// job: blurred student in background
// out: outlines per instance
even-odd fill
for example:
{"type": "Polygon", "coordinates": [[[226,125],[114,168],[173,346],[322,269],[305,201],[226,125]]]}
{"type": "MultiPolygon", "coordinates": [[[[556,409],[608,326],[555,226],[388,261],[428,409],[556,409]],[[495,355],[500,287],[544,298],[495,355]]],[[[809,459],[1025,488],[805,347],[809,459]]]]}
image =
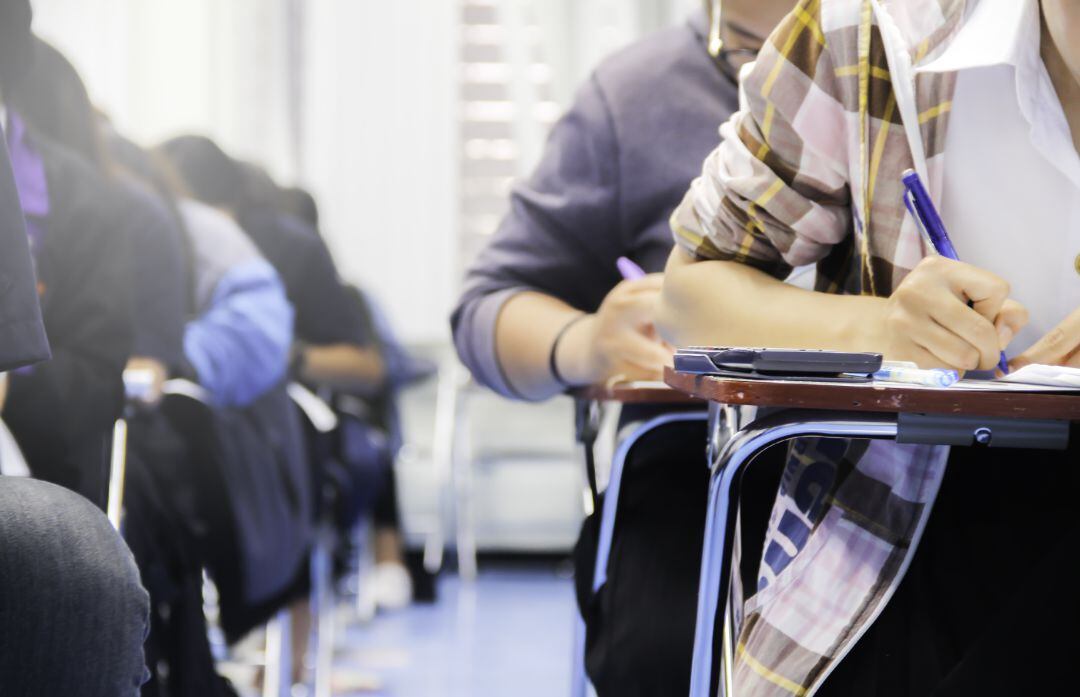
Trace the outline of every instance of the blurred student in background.
{"type": "MultiPolygon", "coordinates": [[[[365,319],[365,313],[353,293],[341,281],[330,251],[314,226],[282,210],[279,188],[265,172],[230,157],[217,144],[201,136],[182,136],[164,143],[159,149],[171,161],[194,196],[209,205],[229,211],[281,275],[296,312],[296,339],[292,354],[292,376],[307,384],[348,393],[373,394],[386,387],[388,374],[384,354],[365,319]]],[[[376,601],[390,609],[407,604],[413,592],[411,579],[403,563],[401,540],[392,488],[379,499],[380,523],[376,531],[376,601]]],[[[316,221],[318,211],[308,210],[316,221]]]]}
{"type": "MultiPolygon", "coordinates": [[[[227,214],[185,197],[165,164],[116,133],[109,140],[120,166],[152,184],[175,209],[181,222],[189,266],[190,318],[185,324],[182,347],[185,367],[174,374],[190,378],[200,386],[218,417],[252,409],[254,418],[265,409],[256,405],[283,388],[292,336],[292,310],[277,272],[258,252],[251,241],[227,214]]],[[[233,535],[222,530],[199,533],[212,518],[204,512],[221,498],[206,490],[217,480],[199,475],[203,468],[191,466],[193,459],[202,459],[206,451],[190,440],[213,441],[240,435],[203,423],[204,433],[183,418],[174,418],[172,427],[144,417],[136,445],[145,462],[143,468],[135,471],[132,483],[144,497],[129,507],[129,521],[166,518],[174,524],[130,531],[129,538],[142,567],[154,568],[155,630],[147,647],[154,660],[154,677],[143,695],[232,695],[231,687],[216,674],[203,611],[202,567],[209,564],[222,588],[222,618],[230,620],[227,631],[236,631],[231,621],[237,599],[222,576],[235,577],[251,572],[251,566],[237,558],[232,565],[248,571],[222,569],[222,555],[205,550],[222,548],[221,537],[233,535]],[[193,509],[183,501],[195,498],[205,502],[193,509]],[[178,436],[189,443],[169,444],[178,436]]],[[[276,434],[270,441],[288,440],[295,414],[287,402],[263,424],[276,434]]],[[[272,468],[279,455],[271,451],[232,448],[224,451],[259,467],[272,468]]],[[[285,550],[296,546],[280,537],[282,566],[292,557],[285,550]]],[[[229,429],[244,430],[248,422],[229,416],[229,429]]],[[[241,512],[245,507],[234,499],[229,506],[241,512]]],[[[274,478],[272,471],[255,477],[268,481],[274,478]]]]}
{"type": "MultiPolygon", "coordinates": [[[[292,312],[279,277],[231,218],[195,201],[176,198],[166,177],[140,149],[113,132],[108,149],[102,139],[103,120],[95,114],[79,75],[60,53],[37,39],[33,58],[12,100],[37,134],[79,156],[99,178],[127,194],[111,202],[127,225],[131,284],[124,292],[131,300],[134,351],[126,373],[150,374],[139,382],[138,400],[149,409],[131,413],[125,532],[151,595],[154,625],[147,648],[153,678],[143,689],[143,695],[232,695],[231,688],[216,673],[208,642],[202,599],[202,568],[208,565],[222,589],[222,617],[228,632],[239,601],[226,579],[253,573],[246,557],[253,547],[249,539],[230,554],[210,555],[204,548],[217,549],[234,534],[206,512],[211,502],[220,501],[242,521],[269,501],[283,470],[275,465],[276,453],[270,445],[253,448],[243,436],[249,420],[232,415],[233,410],[247,410],[276,441],[287,440],[288,423],[296,418],[282,390],[280,410],[254,404],[284,382],[292,336],[292,312]],[[206,393],[216,421],[229,417],[229,428],[216,430],[211,422],[200,431],[187,430],[157,409],[164,379],[178,376],[192,378],[206,393]],[[193,445],[220,442],[228,456],[219,463],[193,445]],[[250,471],[256,480],[237,486],[236,472],[250,471]],[[206,478],[207,465],[223,470],[206,478]],[[228,558],[227,565],[211,563],[211,558],[228,558]]],[[[293,545],[294,531],[302,531],[307,523],[282,530],[292,519],[275,508],[276,530],[266,526],[265,535],[273,535],[274,545],[257,545],[267,550],[273,569],[285,569],[283,583],[290,583],[288,549],[295,549],[292,566],[308,547],[305,539],[293,545]]],[[[301,462],[298,480],[280,488],[291,492],[307,478],[306,462],[301,462]]],[[[92,219],[95,209],[85,208],[80,214],[92,219]]]]}
{"type": "Polygon", "coordinates": [[[35,37],[33,59],[27,66],[27,78],[13,98],[19,112],[33,131],[75,154],[124,193],[124,227],[130,250],[127,257],[132,285],[128,290],[133,340],[127,368],[136,371],[143,383],[139,398],[150,405],[160,399],[163,381],[181,366],[183,334],[188,310],[187,253],[176,211],[149,186],[122,171],[111,156],[103,136],[102,123],[76,70],[57,49],[35,37]]]}
{"type": "MultiPolygon", "coordinates": [[[[145,676],[142,643],[148,628],[148,600],[130,553],[103,514],[84,498],[49,483],[0,476],[0,682],[6,695],[68,694],[89,697],[136,697],[145,676]]],[[[0,131],[6,135],[0,142],[0,279],[0,409],[5,406],[7,373],[49,358],[22,209],[5,145],[7,126],[5,93],[0,88],[0,131]]],[[[33,48],[29,40],[30,7],[27,3],[0,2],[0,83],[11,84],[12,72],[28,60],[33,48]]]]}
{"type": "MultiPolygon", "coordinates": [[[[738,108],[737,72],[792,5],[791,0],[727,1],[720,16],[719,2],[709,2],[684,25],[649,37],[602,63],[580,90],[573,106],[554,128],[538,168],[511,196],[511,211],[472,267],[452,322],[458,354],[479,381],[507,397],[538,400],[581,386],[611,380],[659,379],[672,354],[653,327],[663,278],[659,274],[672,247],[667,218],[700,168],[696,161],[716,146],[718,126],[738,108]],[[651,274],[640,280],[620,280],[616,259],[625,255],[651,274]]],[[[586,666],[600,696],[669,695],[687,691],[707,479],[698,438],[688,436],[655,461],[632,464],[621,494],[609,585],[598,599],[590,594],[596,533],[595,520],[585,526],[576,559],[579,597],[588,627],[586,666]]]]}
{"type": "MultiPolygon", "coordinates": [[[[366,350],[376,350],[383,368],[381,380],[365,384],[337,385],[333,400],[351,435],[342,435],[338,445],[341,461],[360,460],[363,456],[358,452],[350,457],[356,443],[362,440],[375,444],[383,463],[371,504],[372,521],[375,534],[375,560],[374,597],[377,605],[385,609],[401,608],[410,601],[408,584],[401,580],[404,544],[394,463],[403,443],[402,425],[398,401],[403,388],[433,374],[436,368],[431,362],[418,358],[405,349],[387,315],[373,297],[358,286],[350,284],[345,288],[369,340],[366,350]]],[[[314,197],[307,191],[298,187],[279,187],[276,200],[280,210],[302,221],[321,236],[319,209],[314,197]]],[[[435,582],[423,568],[420,559],[409,559],[408,570],[412,578],[414,598],[421,601],[432,601],[435,597],[435,582]]],[[[306,384],[319,385],[309,374],[299,376],[306,384]]]]}
{"type": "Polygon", "coordinates": [[[36,477],[64,484],[104,507],[107,482],[107,456],[113,423],[121,415],[124,399],[122,373],[133,347],[130,208],[142,205],[115,183],[102,178],[87,161],[32,131],[19,112],[19,100],[31,87],[27,69],[33,58],[25,58],[18,66],[5,66],[0,85],[7,103],[7,140],[35,264],[43,315],[53,351],[53,360],[13,374],[3,415],[36,477]]]}

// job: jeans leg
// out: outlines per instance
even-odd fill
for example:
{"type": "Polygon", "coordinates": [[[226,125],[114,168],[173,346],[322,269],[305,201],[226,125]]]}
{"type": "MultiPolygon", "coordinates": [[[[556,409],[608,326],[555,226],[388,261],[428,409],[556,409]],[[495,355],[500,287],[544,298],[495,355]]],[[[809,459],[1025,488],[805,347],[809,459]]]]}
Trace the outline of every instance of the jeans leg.
{"type": "Polygon", "coordinates": [[[40,481],[0,477],[0,691],[7,697],[28,697],[44,695],[69,695],[73,697],[136,697],[147,675],[142,646],[148,630],[149,602],[130,551],[102,512],[85,499],[69,491],[40,481]]]}

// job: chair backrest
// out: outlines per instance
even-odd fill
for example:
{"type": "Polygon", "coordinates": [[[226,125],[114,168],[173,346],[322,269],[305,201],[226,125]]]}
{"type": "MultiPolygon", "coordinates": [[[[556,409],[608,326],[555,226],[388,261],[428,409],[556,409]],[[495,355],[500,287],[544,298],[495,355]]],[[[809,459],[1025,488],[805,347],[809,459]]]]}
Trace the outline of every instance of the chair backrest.
{"type": "Polygon", "coordinates": [[[314,533],[312,474],[297,411],[283,384],[244,409],[212,408],[206,401],[205,391],[191,383],[169,381],[160,409],[189,445],[187,468],[175,485],[189,490],[193,501],[188,513],[197,517],[193,529],[201,532],[199,540],[207,568],[221,593],[222,625],[228,637],[236,638],[265,621],[306,570],[304,564],[314,533]]]}

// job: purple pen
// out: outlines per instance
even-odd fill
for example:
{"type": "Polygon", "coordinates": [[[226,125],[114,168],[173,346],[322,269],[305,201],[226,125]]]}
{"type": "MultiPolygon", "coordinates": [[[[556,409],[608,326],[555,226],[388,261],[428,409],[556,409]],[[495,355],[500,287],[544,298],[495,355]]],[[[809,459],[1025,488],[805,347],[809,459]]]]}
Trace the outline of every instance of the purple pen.
{"type": "Polygon", "coordinates": [[[616,265],[620,273],[625,280],[635,281],[643,278],[648,274],[637,264],[625,256],[617,259],[616,265]]]}
{"type": "MultiPolygon", "coordinates": [[[[906,170],[902,176],[902,182],[905,187],[904,202],[919,228],[940,255],[955,261],[959,261],[958,255],[950,240],[943,222],[926,188],[918,174],[913,170],[906,170]]],[[[1008,360],[1005,352],[1001,351],[998,367],[1004,376],[1009,374],[1008,360]]],[[[974,303],[969,302],[969,307],[974,303]]]]}

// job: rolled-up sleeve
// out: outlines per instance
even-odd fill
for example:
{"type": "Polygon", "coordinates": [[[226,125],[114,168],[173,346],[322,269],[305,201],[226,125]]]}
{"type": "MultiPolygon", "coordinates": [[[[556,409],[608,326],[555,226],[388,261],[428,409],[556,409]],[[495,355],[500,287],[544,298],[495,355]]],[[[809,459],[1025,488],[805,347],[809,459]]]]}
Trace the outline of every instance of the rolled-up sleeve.
{"type": "Polygon", "coordinates": [[[537,291],[556,297],[583,311],[594,311],[618,279],[614,263],[620,250],[618,210],[618,156],[609,110],[595,78],[583,85],[571,109],[554,127],[538,167],[529,179],[514,188],[509,211],[487,246],[482,249],[468,271],[464,291],[451,320],[457,354],[479,382],[507,397],[516,397],[502,372],[496,352],[495,331],[498,318],[507,301],[522,291],[537,291]]]}
{"type": "Polygon", "coordinates": [[[773,33],[744,82],[745,107],[721,127],[721,144],[705,161],[702,172],[670,219],[676,243],[699,259],[730,260],[748,264],[782,279],[795,267],[821,261],[851,230],[850,178],[847,169],[850,121],[840,101],[833,56],[821,35],[807,29],[799,15],[793,14],[773,33]]]}
{"type": "Polygon", "coordinates": [[[184,337],[184,352],[198,375],[200,384],[210,392],[217,406],[246,407],[284,379],[287,369],[289,348],[293,337],[293,310],[287,299],[279,276],[269,263],[260,258],[241,263],[230,269],[219,281],[207,309],[196,319],[188,323],[184,337]]]}

